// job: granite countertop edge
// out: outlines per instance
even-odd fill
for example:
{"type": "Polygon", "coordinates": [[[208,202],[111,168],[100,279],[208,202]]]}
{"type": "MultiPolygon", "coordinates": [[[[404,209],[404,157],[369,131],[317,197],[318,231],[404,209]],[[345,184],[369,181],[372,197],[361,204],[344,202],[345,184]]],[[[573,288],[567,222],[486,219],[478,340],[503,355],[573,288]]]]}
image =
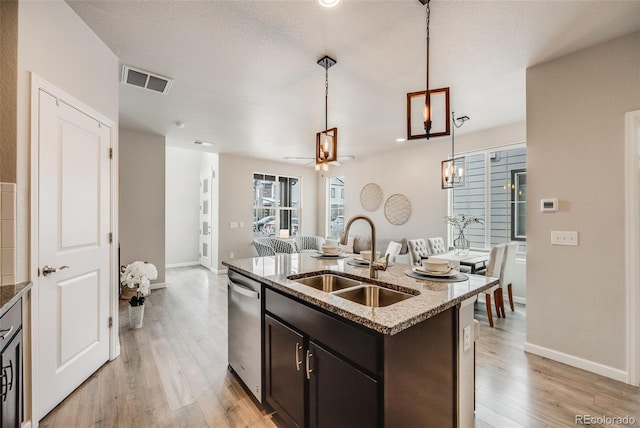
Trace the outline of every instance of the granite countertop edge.
{"type": "Polygon", "coordinates": [[[0,316],[4,315],[26,292],[32,288],[33,283],[30,281],[25,281],[18,283],[14,284],[0,285],[0,316]]]}
{"type": "MultiPolygon", "coordinates": [[[[496,285],[497,279],[476,287],[466,293],[462,293],[436,305],[432,305],[409,316],[399,315],[394,319],[393,315],[389,316],[382,322],[377,322],[373,316],[360,315],[356,313],[358,309],[364,312],[357,303],[347,302],[335,296],[330,296],[326,293],[309,288],[289,279],[286,274],[263,276],[252,271],[245,269],[230,262],[221,262],[231,270],[265,284],[274,289],[297,298],[303,301],[370,329],[386,335],[394,335],[408,328],[434,316],[496,285]]],[[[407,288],[389,281],[377,280],[370,280],[370,282],[385,286],[402,290],[407,288]]],[[[321,273],[336,273],[336,271],[321,269],[308,272],[301,272],[295,275],[299,277],[309,276],[321,273]]],[[[340,271],[340,275],[359,277],[354,274],[340,271]]]]}

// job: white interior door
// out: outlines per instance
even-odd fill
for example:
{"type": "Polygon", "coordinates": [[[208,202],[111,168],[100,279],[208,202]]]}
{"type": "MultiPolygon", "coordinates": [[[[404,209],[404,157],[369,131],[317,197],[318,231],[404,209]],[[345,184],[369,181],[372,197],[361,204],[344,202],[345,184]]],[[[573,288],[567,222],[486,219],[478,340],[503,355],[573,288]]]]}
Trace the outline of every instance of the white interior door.
{"type": "Polygon", "coordinates": [[[37,371],[34,370],[37,384],[37,418],[42,418],[109,359],[109,343],[110,218],[111,199],[110,190],[111,170],[110,164],[111,128],[88,115],[40,89],[38,96],[37,154],[38,164],[37,219],[33,220],[37,228],[39,275],[37,281],[37,314],[36,347],[37,371]]]}
{"type": "Polygon", "coordinates": [[[208,269],[212,269],[212,264],[211,245],[212,241],[211,237],[212,217],[212,169],[208,168],[200,173],[200,193],[199,238],[199,260],[200,264],[208,269]]]}

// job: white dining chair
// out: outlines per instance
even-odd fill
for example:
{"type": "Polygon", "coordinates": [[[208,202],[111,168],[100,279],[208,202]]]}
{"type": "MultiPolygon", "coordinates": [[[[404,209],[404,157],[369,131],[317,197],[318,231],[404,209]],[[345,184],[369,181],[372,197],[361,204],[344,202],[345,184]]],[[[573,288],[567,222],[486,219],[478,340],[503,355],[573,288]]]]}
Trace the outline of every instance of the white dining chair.
{"type": "Polygon", "coordinates": [[[422,258],[426,258],[429,254],[427,244],[425,239],[420,238],[418,239],[408,239],[408,246],[411,264],[415,266],[420,266],[422,258]]]}
{"type": "MultiPolygon", "coordinates": [[[[515,268],[515,260],[517,251],[519,244],[518,242],[511,242],[506,245],[500,277],[500,283],[502,291],[502,297],[504,297],[504,291],[506,287],[509,300],[510,308],[514,312],[514,307],[512,286],[515,268]]],[[[502,302],[502,308],[504,308],[504,302],[502,302]]]]}
{"type": "Polygon", "coordinates": [[[445,253],[447,250],[444,240],[442,237],[436,237],[432,238],[427,238],[428,247],[429,253],[430,255],[439,254],[445,253]]]}
{"type": "MultiPolygon", "coordinates": [[[[503,260],[506,246],[505,244],[498,244],[491,248],[488,261],[485,275],[489,277],[500,278],[503,264],[503,260]]],[[[502,289],[499,281],[496,285],[485,291],[485,298],[488,321],[490,326],[494,327],[491,305],[491,296],[493,295],[495,301],[496,311],[499,318],[504,315],[504,306],[500,307],[500,303],[502,294],[502,289]]]]}

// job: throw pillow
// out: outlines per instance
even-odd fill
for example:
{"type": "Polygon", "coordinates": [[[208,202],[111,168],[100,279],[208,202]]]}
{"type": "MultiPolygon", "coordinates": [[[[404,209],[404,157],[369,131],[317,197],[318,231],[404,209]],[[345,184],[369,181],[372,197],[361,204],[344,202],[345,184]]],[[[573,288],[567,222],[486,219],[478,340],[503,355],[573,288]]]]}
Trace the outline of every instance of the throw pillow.
{"type": "Polygon", "coordinates": [[[395,258],[399,255],[402,248],[402,244],[398,242],[392,241],[388,244],[386,251],[385,252],[385,257],[388,253],[389,255],[389,261],[395,263],[395,258]]]}
{"type": "Polygon", "coordinates": [[[347,243],[343,245],[341,244],[339,244],[339,246],[342,252],[351,253],[355,252],[354,251],[354,237],[348,237],[347,243]]]}

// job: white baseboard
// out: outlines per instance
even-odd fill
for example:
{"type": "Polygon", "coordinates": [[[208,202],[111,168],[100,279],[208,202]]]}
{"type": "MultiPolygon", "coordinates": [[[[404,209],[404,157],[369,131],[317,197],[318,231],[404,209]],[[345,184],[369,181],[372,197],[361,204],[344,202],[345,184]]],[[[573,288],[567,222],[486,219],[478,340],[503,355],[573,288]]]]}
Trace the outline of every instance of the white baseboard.
{"type": "Polygon", "coordinates": [[[169,284],[167,283],[154,283],[150,285],[150,288],[151,290],[158,289],[166,288],[169,284]]]}
{"type": "Polygon", "coordinates": [[[199,261],[193,261],[189,262],[184,262],[178,263],[166,264],[165,267],[166,269],[182,267],[195,266],[200,264],[199,261]]]}
{"type": "Polygon", "coordinates": [[[228,273],[228,269],[218,269],[212,268],[211,271],[218,275],[223,275],[228,273]]]}
{"type": "Polygon", "coordinates": [[[585,359],[547,348],[526,342],[524,345],[524,351],[537,355],[575,367],[594,373],[622,382],[627,382],[627,372],[622,370],[618,369],[585,359]]]}
{"type": "Polygon", "coordinates": [[[526,306],[526,298],[514,296],[513,297],[514,304],[515,303],[521,304],[526,306]]]}

